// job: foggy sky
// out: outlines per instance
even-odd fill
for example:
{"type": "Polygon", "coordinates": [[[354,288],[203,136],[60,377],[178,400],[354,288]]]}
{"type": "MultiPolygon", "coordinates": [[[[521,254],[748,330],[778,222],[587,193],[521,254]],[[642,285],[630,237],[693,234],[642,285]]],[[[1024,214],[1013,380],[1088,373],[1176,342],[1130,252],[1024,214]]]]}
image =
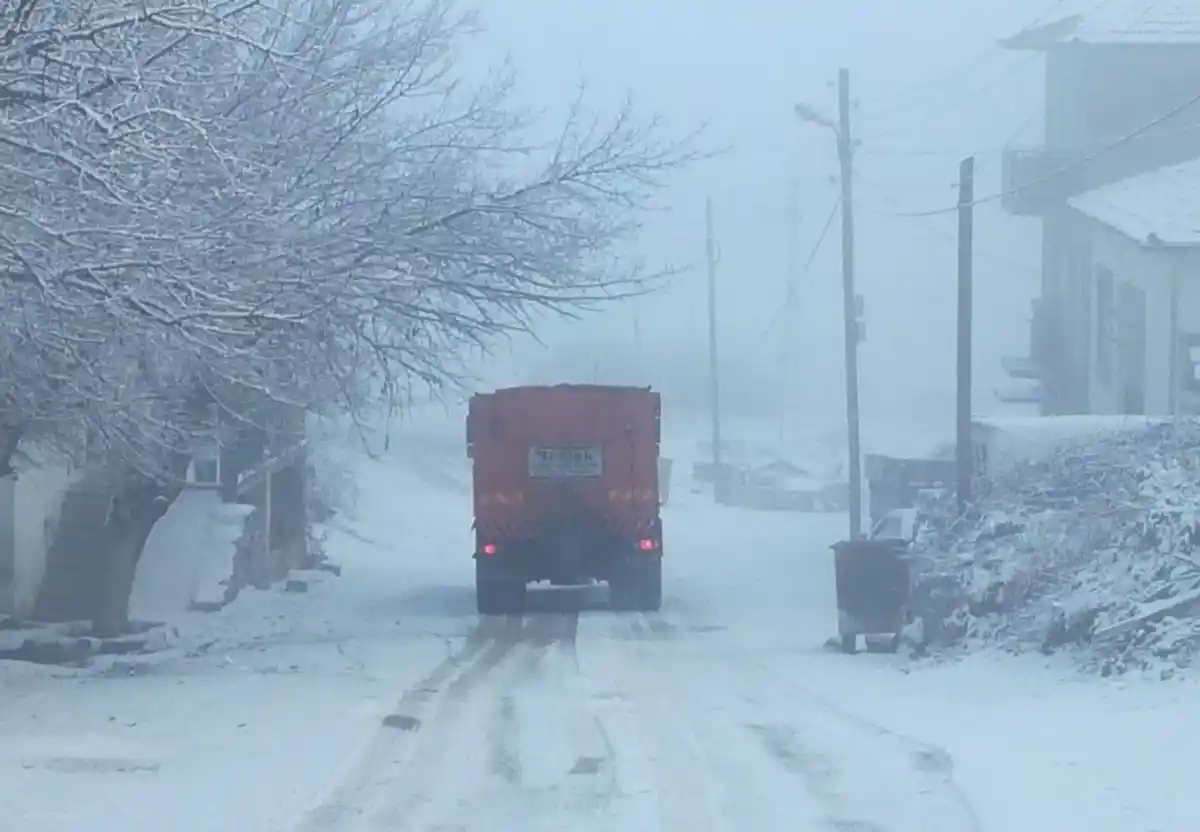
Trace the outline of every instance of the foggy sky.
{"type": "MultiPolygon", "coordinates": [[[[519,73],[520,98],[556,118],[583,79],[593,106],[612,106],[631,89],[642,107],[659,113],[680,133],[707,122],[712,145],[730,146],[729,152],[679,177],[666,197],[668,210],[652,219],[639,250],[657,261],[692,267],[664,293],[578,323],[551,325],[542,334],[553,350],[602,341],[626,350],[633,342],[633,315],[639,323],[643,378],[629,380],[656,384],[656,355],[686,353],[702,363],[706,341],[703,203],[709,193],[715,201],[719,242],[723,363],[786,387],[804,418],[835,424],[843,412],[838,227],[836,223],[801,288],[799,314],[781,321],[787,269],[787,207],[792,180],[800,185],[799,259],[804,261],[836,199],[836,156],[831,134],[796,121],[792,106],[800,100],[835,114],[837,68],[850,68],[856,105],[853,132],[864,141],[857,157],[858,286],[866,301],[868,338],[860,353],[863,408],[869,417],[950,423],[953,413],[956,218],[951,214],[919,220],[887,213],[953,206],[958,160],[977,152],[979,197],[999,189],[1000,148],[1009,140],[1035,142],[1041,139],[1041,57],[1001,51],[995,41],[1056,10],[1051,0],[964,3],[960,0],[785,2],[781,0],[710,0],[688,3],[669,0],[522,0],[488,5],[474,63],[511,57],[519,73]]],[[[995,408],[991,391],[1004,382],[1000,355],[1027,351],[1029,305],[1038,287],[1038,224],[1004,215],[997,202],[978,207],[976,219],[976,411],[995,408]]],[[[535,360],[521,350],[492,366],[496,379],[535,360]]]]}

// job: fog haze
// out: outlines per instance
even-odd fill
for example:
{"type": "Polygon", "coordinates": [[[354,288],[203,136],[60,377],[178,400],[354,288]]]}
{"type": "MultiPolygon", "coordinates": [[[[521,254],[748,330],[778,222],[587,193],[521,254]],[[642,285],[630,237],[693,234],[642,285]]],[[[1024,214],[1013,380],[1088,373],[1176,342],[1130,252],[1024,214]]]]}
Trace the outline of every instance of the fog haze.
{"type": "MultiPolygon", "coordinates": [[[[519,96],[536,108],[570,100],[581,81],[591,104],[606,108],[628,92],[679,132],[706,124],[705,144],[724,152],[678,176],[636,249],[652,262],[683,269],[663,292],[603,310],[580,321],[553,321],[538,330],[544,346],[515,342],[482,368],[489,381],[601,380],[652,383],[668,394],[696,387],[687,398],[703,402],[707,342],[703,212],[706,195],[714,199],[719,253],[719,323],[726,409],[762,414],[784,407],[816,423],[837,424],[843,407],[838,221],[802,276],[794,309],[785,309],[789,259],[789,202],[794,187],[799,199],[792,258],[798,272],[809,257],[837,197],[837,160],[833,136],[794,117],[796,102],[836,114],[835,78],[840,65],[850,69],[854,110],[853,134],[861,141],[856,160],[857,289],[865,298],[867,338],[860,352],[864,416],[950,425],[953,417],[956,216],[951,212],[919,219],[895,214],[953,207],[958,162],[977,153],[977,195],[985,198],[999,189],[1000,148],[1008,141],[1038,141],[1042,131],[1041,56],[1002,50],[997,40],[1059,10],[1062,3],[1033,2],[975,4],[930,0],[895,5],[852,1],[836,4],[708,1],[686,7],[621,0],[573,3],[527,0],[489,6],[483,16],[490,64],[509,56],[518,74],[519,96]]],[[[980,205],[976,217],[976,411],[996,408],[993,390],[1004,383],[999,358],[1027,350],[1029,304],[1036,292],[1039,233],[1036,222],[1006,216],[994,200],[980,205]]]]}

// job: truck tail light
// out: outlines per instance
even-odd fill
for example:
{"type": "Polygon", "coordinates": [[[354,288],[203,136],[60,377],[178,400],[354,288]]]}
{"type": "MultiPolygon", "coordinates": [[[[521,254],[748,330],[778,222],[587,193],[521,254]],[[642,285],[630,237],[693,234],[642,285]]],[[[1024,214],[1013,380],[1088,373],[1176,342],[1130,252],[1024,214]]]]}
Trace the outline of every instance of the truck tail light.
{"type": "Polygon", "coordinates": [[[486,555],[492,555],[496,554],[497,549],[495,543],[486,543],[481,548],[481,554],[486,555]]]}
{"type": "Polygon", "coordinates": [[[637,548],[641,551],[654,551],[657,547],[657,543],[654,539],[639,539],[637,542],[637,548]]]}

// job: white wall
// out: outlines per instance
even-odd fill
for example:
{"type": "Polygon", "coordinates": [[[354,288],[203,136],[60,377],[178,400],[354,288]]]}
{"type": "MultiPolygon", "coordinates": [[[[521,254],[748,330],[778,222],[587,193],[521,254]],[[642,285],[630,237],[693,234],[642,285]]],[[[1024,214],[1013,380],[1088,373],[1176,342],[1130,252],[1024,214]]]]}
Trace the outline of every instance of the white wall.
{"type": "Polygon", "coordinates": [[[15,560],[14,497],[15,479],[11,476],[0,477],[0,615],[13,613],[15,602],[15,560]]]}
{"type": "Polygon", "coordinates": [[[1191,250],[1163,249],[1144,245],[1100,223],[1089,220],[1082,227],[1091,235],[1091,257],[1093,266],[1090,276],[1091,295],[1089,353],[1089,411],[1096,414],[1116,414],[1122,411],[1119,388],[1120,380],[1116,367],[1107,382],[1101,379],[1097,360],[1098,346],[1095,265],[1104,265],[1113,273],[1118,304],[1121,283],[1139,288],[1144,292],[1146,304],[1145,407],[1147,415],[1167,415],[1172,413],[1172,281],[1178,280],[1178,319],[1176,325],[1181,332],[1200,332],[1200,271],[1196,267],[1200,262],[1191,250]]]}
{"type": "MultiPolygon", "coordinates": [[[[1176,327],[1181,341],[1185,338],[1200,336],[1200,249],[1191,248],[1178,251],[1172,255],[1172,267],[1177,281],[1179,302],[1176,327]]],[[[1179,385],[1179,405],[1176,412],[1183,414],[1200,414],[1200,391],[1187,391],[1183,385],[1179,385]]],[[[1181,343],[1176,360],[1180,379],[1194,370],[1185,345],[1181,343]]]]}
{"type": "Polygon", "coordinates": [[[13,490],[14,564],[14,583],[12,597],[12,612],[18,617],[28,616],[32,612],[45,571],[48,551],[66,491],[79,475],[71,466],[50,453],[22,445],[21,452],[26,458],[13,461],[18,476],[13,490]]]}
{"type": "Polygon", "coordinates": [[[224,594],[224,583],[232,577],[236,542],[243,532],[245,519],[253,507],[237,504],[223,504],[217,491],[203,489],[185,489],[151,531],[136,571],[130,601],[130,613],[134,618],[159,620],[187,611],[193,602],[202,601],[211,602],[220,601],[224,594]]]}

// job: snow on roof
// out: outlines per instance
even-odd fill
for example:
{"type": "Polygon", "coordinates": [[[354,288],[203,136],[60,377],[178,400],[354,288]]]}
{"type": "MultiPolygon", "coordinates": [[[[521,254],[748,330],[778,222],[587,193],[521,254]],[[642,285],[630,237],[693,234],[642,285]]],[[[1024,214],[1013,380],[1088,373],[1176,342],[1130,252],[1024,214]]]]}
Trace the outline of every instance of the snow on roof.
{"type": "Polygon", "coordinates": [[[1045,49],[1060,43],[1200,43],[1200,3],[1195,0],[1113,0],[1097,4],[1095,0],[1071,0],[1058,5],[1059,15],[1051,21],[1039,21],[1003,41],[1006,46],[1016,49],[1045,49]]]}
{"type": "Polygon", "coordinates": [[[987,447],[987,471],[994,474],[1021,462],[1033,462],[1051,455],[1061,448],[1085,445],[1107,437],[1130,431],[1143,430],[1153,425],[1168,421],[1168,417],[1159,417],[1124,415],[1073,415],[1020,418],[976,419],[972,423],[976,435],[987,447]]]}
{"type": "Polygon", "coordinates": [[[1164,167],[1124,179],[1081,194],[1069,200],[1069,205],[1085,215],[1102,223],[1139,242],[1149,242],[1156,236],[1163,244],[1189,246],[1200,245],[1200,160],[1193,160],[1185,163],[1164,167]]]}
{"type": "Polygon", "coordinates": [[[976,427],[984,430],[1044,439],[1085,439],[1105,433],[1142,429],[1166,421],[1168,417],[1129,415],[1066,415],[1060,416],[1007,417],[991,418],[976,417],[973,422],[976,427]]]}

